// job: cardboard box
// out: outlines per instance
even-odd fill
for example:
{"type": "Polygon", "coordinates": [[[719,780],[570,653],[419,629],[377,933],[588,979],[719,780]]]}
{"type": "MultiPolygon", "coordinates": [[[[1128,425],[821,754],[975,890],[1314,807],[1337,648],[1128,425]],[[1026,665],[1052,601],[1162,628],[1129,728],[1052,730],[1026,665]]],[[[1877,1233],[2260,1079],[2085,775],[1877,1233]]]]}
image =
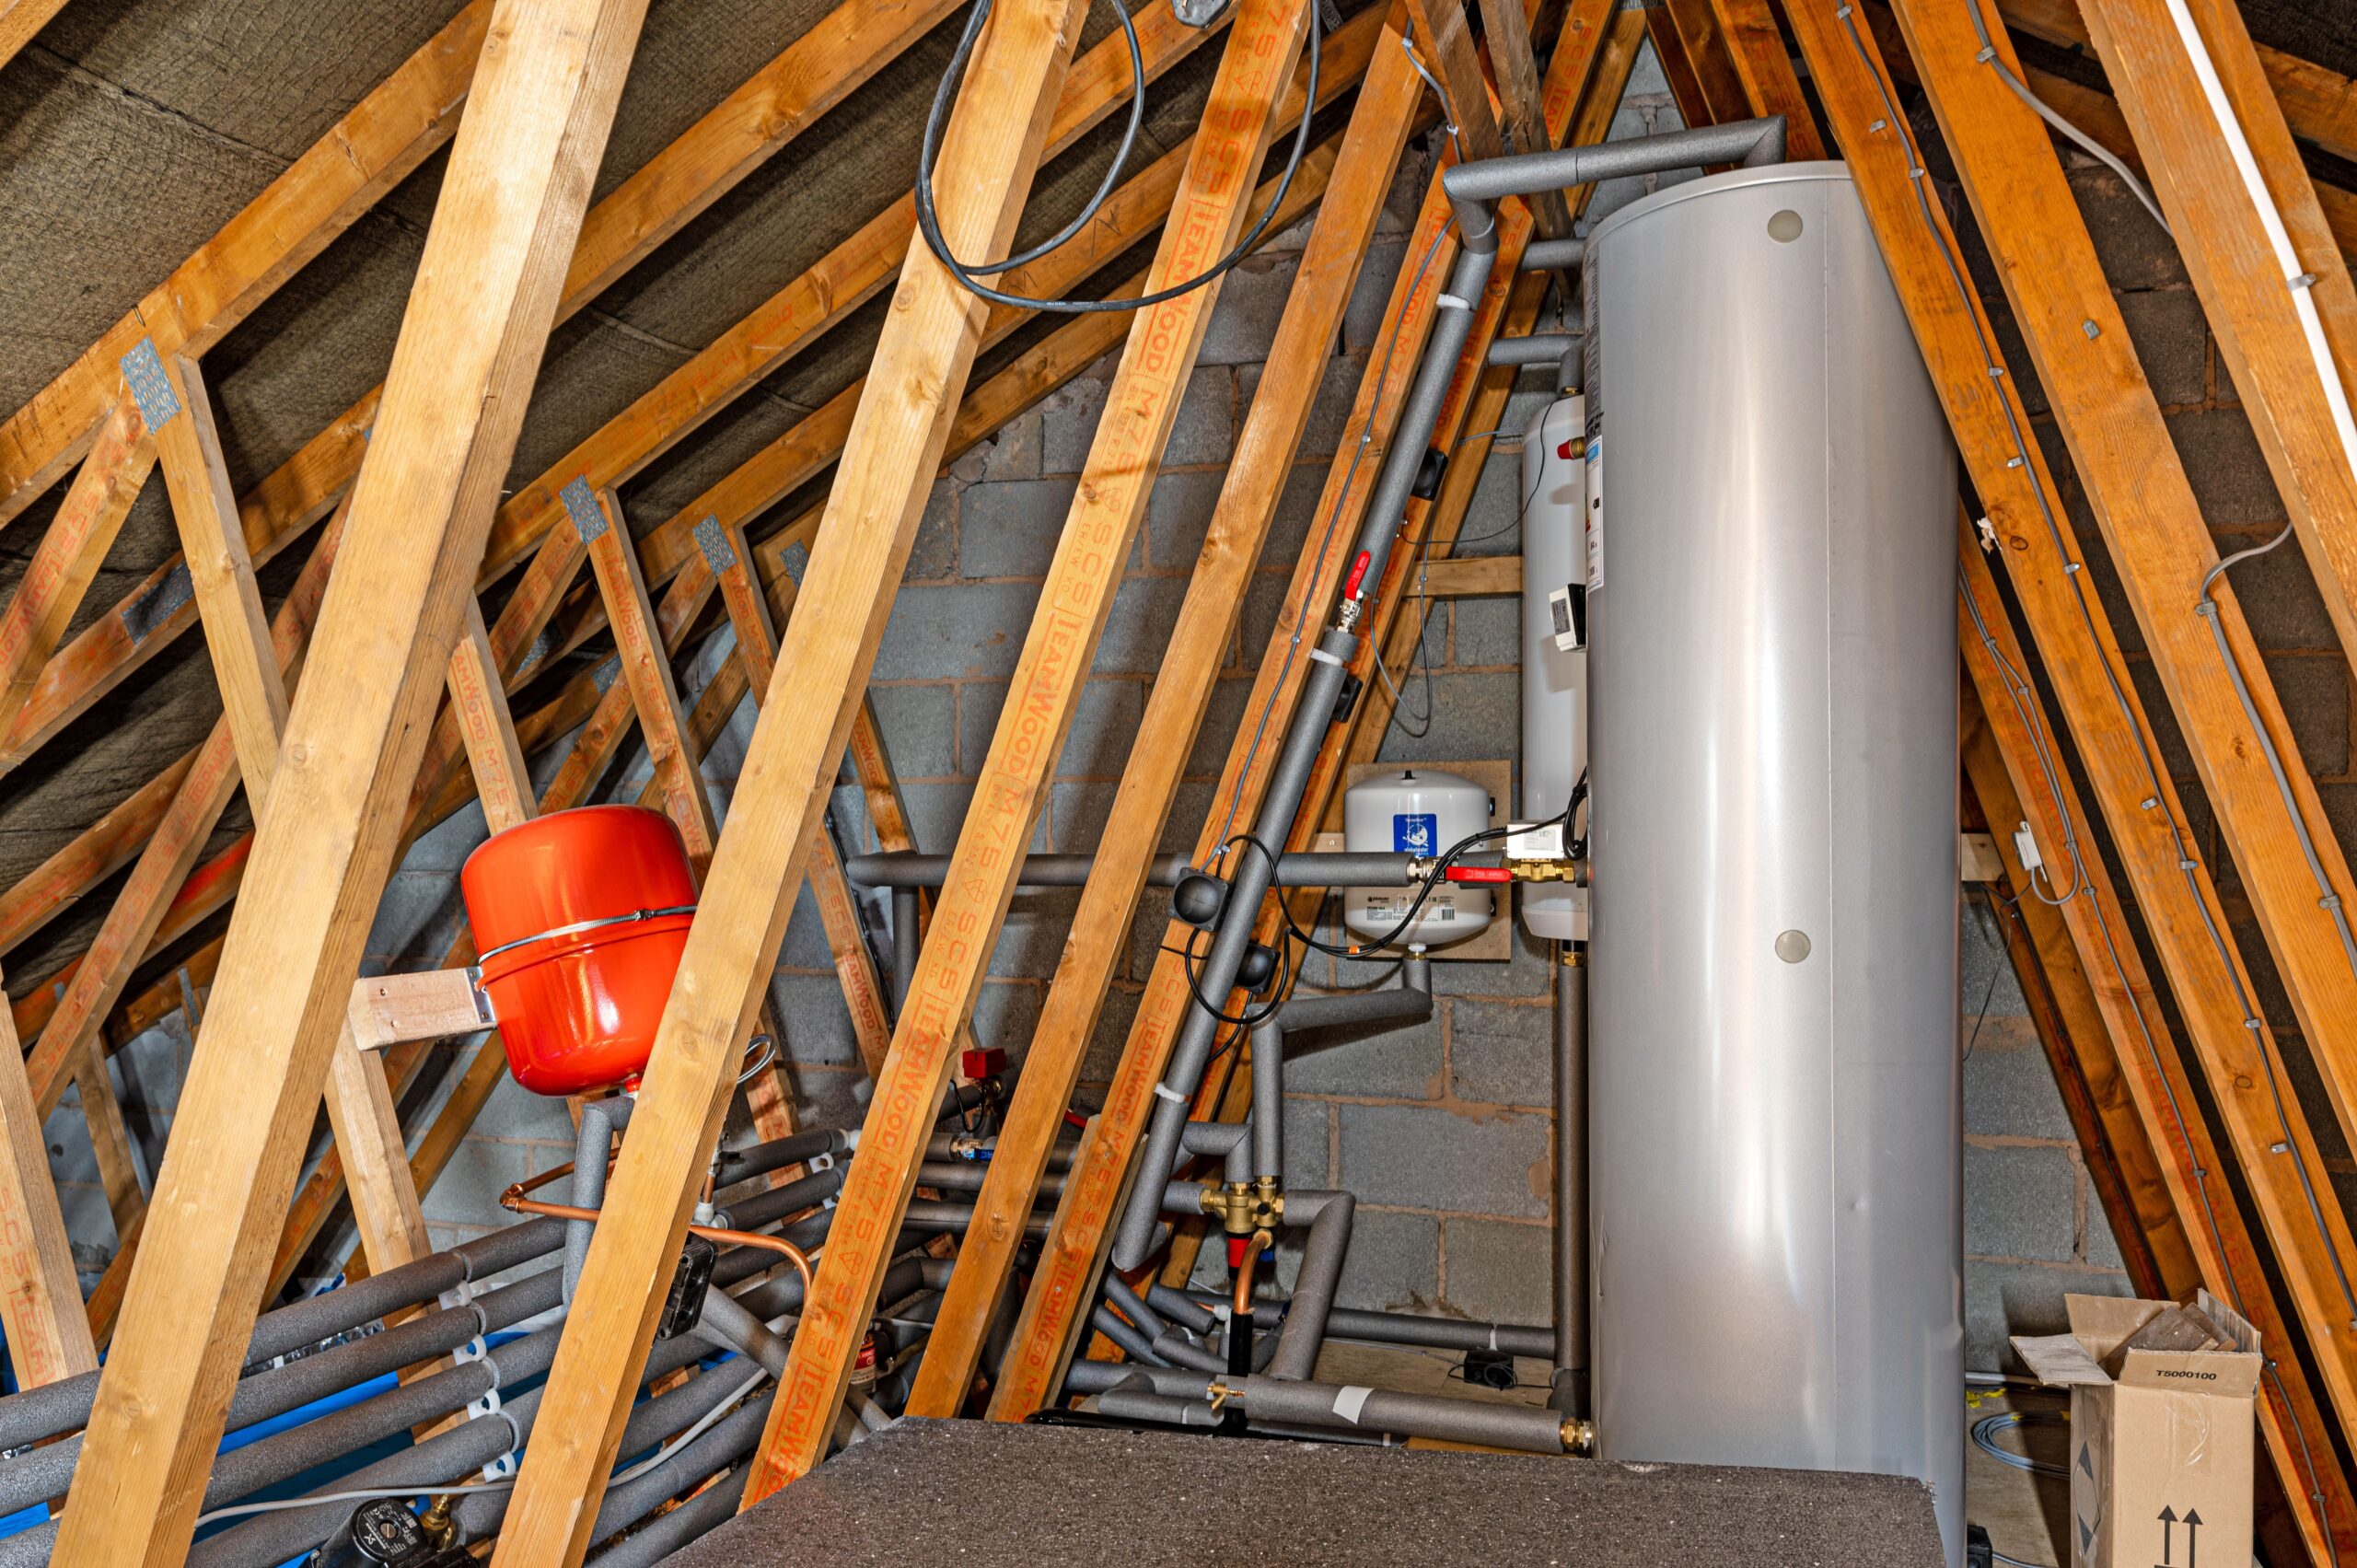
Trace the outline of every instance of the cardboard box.
{"type": "Polygon", "coordinates": [[[2069,1335],[2014,1338],[2011,1342],[2042,1382],[2071,1390],[2072,1562],[2074,1568],[2223,1568],[2251,1562],[2256,1391],[2264,1367],[2257,1332],[2247,1321],[2204,1292],[2194,1302],[2231,1342],[2223,1348],[2196,1350],[2120,1348],[2172,1303],[2074,1295],[2067,1297],[2069,1335]]]}

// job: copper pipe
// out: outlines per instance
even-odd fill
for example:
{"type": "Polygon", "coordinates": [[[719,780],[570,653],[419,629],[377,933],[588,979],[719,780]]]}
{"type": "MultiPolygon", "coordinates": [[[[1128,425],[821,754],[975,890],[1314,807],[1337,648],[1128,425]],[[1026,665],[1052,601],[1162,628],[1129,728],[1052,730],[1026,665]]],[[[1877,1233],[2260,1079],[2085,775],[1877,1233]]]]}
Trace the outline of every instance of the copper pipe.
{"type": "MultiPolygon", "coordinates": [[[[806,1302],[810,1298],[815,1282],[807,1255],[800,1248],[782,1237],[738,1230],[690,1224],[689,1232],[717,1243],[750,1247],[780,1254],[795,1268],[804,1286],[806,1302]]],[[[523,1195],[533,1182],[520,1182],[511,1185],[500,1197],[501,1205],[512,1211],[563,1219],[595,1223],[600,1218],[599,1211],[571,1205],[529,1199],[523,1195]]]]}
{"type": "Polygon", "coordinates": [[[1233,1318],[1247,1324],[1250,1323],[1252,1309],[1251,1304],[1258,1261],[1263,1250],[1273,1245],[1273,1234],[1265,1228],[1255,1232],[1248,1245],[1243,1261],[1237,1273],[1232,1306],[1233,1318]]]}
{"type": "Polygon", "coordinates": [[[536,1190],[563,1177],[569,1176],[575,1169],[575,1163],[569,1161],[513,1185],[508,1191],[508,1196],[517,1196],[536,1190]]]}

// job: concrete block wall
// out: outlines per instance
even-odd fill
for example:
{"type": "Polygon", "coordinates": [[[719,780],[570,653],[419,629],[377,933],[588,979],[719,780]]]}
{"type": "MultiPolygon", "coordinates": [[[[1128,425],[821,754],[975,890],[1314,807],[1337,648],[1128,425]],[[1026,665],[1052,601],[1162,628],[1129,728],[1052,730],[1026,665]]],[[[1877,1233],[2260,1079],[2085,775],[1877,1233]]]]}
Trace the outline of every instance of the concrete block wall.
{"type": "MultiPolygon", "coordinates": [[[[1284,1113],[1289,1181],[1349,1186],[1362,1201],[1342,1298],[1349,1305],[1540,1324],[1550,1316],[1551,956],[1517,931],[1508,961],[1436,964],[1439,1005],[1429,1024],[1309,1051],[1293,1065],[1284,1113]]],[[[1113,370],[1107,360],[964,458],[935,488],[876,668],[872,698],[923,848],[951,849],[1113,370]]],[[[1973,1366],[1999,1366],[2004,1335],[2049,1326],[2065,1290],[2126,1288],[2042,1057],[1988,924],[1967,912],[1965,1009],[1968,1332],[1973,1366]]],[[[1039,848],[1093,849],[1290,285],[1306,230],[1274,242],[1227,279],[1036,837],[1039,848]]],[[[1428,166],[1421,145],[1403,170],[1345,323],[1174,812],[1164,847],[1187,850],[1203,819],[1295,554],[1320,520],[1311,514],[1369,357],[1428,166]]],[[[1381,757],[1402,761],[1516,757],[1520,611],[1511,598],[1435,604],[1410,668],[1390,672],[1404,698],[1381,757]]],[[[795,912],[772,987],[793,1083],[809,1123],[857,1125],[867,1092],[821,932],[807,894],[795,912]]],[[[571,1156],[572,1126],[563,1107],[506,1086],[495,1095],[424,1207],[437,1242],[447,1244],[505,1223],[497,1191],[571,1156]]],[[[394,878],[367,947],[372,970],[434,963],[457,926],[456,872],[484,830],[471,807],[420,842],[394,878]]],[[[1040,1007],[1076,894],[1018,897],[977,1008],[976,1034],[1019,1057],[1040,1007]]],[[[158,1158],[190,1047],[186,1019],[176,1016],[119,1054],[114,1070],[145,1160],[158,1158]]],[[[48,1130],[79,1260],[93,1283],[115,1245],[72,1094],[48,1130]]],[[[2223,380],[2182,302],[2153,288],[2130,311],[2145,352],[2207,415],[2223,380]]],[[[1093,1043],[1080,1103],[1092,1107],[1117,1058],[1165,926],[1161,900],[1150,894],[1093,1043]]],[[[1512,436],[1499,443],[1461,532],[1460,553],[1516,553],[1519,450],[1512,436]]],[[[1677,126],[1677,114],[1648,50],[1614,129],[1617,136],[1677,126]]],[[[724,814],[753,720],[748,704],[706,758],[705,774],[724,814]]],[[[2328,633],[2312,601],[2266,636],[2294,663],[2328,633]]],[[[1302,977],[1315,990],[1392,982],[1380,968],[1318,958],[1302,977]]],[[[855,850],[873,844],[861,797],[846,778],[831,811],[840,840],[855,850]]],[[[625,758],[605,797],[633,799],[647,770],[644,754],[625,758]]],[[[681,686],[700,690],[726,650],[720,637],[689,663],[681,686]]],[[[1539,384],[1515,397],[1503,425],[1517,432],[1548,399],[1539,384]]],[[[2347,720],[2310,714],[2308,738],[2345,745],[2347,720]]],[[[1631,181],[1598,193],[1597,214],[1644,193],[1631,181]]],[[[1215,1247],[1203,1258],[1206,1281],[1224,1270],[1215,1247]]],[[[2313,681],[2338,693],[2338,666],[2313,681]]]]}

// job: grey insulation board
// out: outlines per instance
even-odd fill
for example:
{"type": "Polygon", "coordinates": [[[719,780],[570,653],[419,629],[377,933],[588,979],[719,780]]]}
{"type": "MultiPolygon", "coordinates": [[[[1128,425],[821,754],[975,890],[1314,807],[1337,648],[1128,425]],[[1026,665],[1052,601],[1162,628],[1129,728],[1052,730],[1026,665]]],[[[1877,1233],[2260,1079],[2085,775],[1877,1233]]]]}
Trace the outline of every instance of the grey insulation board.
{"type": "Polygon", "coordinates": [[[1186,1568],[1207,1562],[1305,1568],[1310,1565],[1578,1564],[1580,1568],[1933,1568],[1943,1561],[1928,1490],[1914,1480],[1846,1473],[1665,1465],[962,1422],[902,1420],[665,1561],[677,1568],[767,1568],[792,1563],[937,1568],[987,1562],[1186,1568]]]}

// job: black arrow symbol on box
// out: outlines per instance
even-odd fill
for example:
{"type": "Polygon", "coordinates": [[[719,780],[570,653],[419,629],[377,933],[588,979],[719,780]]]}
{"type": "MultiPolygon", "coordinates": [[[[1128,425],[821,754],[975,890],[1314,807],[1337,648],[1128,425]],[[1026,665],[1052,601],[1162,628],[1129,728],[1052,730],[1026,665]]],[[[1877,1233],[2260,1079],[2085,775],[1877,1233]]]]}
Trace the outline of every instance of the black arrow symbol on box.
{"type": "Polygon", "coordinates": [[[2156,1517],[2164,1524],[2165,1529],[2163,1560],[2155,1568],[2169,1568],[2173,1561],[2173,1531],[2178,1516],[2172,1507],[2165,1505],[2156,1517]]]}
{"type": "Polygon", "coordinates": [[[2198,1557],[2198,1530],[2202,1522],[2197,1509],[2189,1509],[2182,1521],[2188,1527],[2188,1558],[2187,1568],[2197,1568],[2198,1557]]]}

